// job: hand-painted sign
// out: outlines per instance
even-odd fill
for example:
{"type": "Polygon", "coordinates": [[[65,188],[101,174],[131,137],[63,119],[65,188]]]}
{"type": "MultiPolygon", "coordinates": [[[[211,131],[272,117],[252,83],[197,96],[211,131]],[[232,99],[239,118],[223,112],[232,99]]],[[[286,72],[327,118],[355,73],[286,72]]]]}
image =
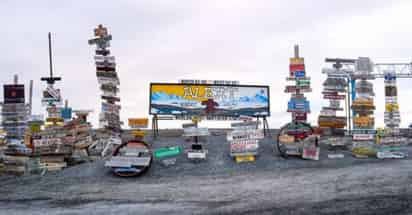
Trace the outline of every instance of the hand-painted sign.
{"type": "Polygon", "coordinates": [[[269,99],[269,86],[237,85],[220,85],[198,84],[179,84],[157,83],[152,83],[150,89],[150,114],[163,115],[179,115],[200,116],[204,115],[209,116],[238,116],[242,115],[249,116],[270,116],[269,99]]]}

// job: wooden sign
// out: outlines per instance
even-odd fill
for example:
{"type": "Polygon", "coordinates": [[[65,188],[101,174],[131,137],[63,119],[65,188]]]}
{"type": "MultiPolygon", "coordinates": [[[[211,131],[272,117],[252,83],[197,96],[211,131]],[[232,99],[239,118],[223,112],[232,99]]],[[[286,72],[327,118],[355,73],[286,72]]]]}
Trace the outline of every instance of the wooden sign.
{"type": "Polygon", "coordinates": [[[345,99],[345,95],[324,95],[324,99],[339,100],[343,100],[345,99]]]}
{"type": "Polygon", "coordinates": [[[148,118],[129,118],[128,120],[128,124],[130,127],[137,128],[147,128],[148,126],[149,121],[148,118]]]}

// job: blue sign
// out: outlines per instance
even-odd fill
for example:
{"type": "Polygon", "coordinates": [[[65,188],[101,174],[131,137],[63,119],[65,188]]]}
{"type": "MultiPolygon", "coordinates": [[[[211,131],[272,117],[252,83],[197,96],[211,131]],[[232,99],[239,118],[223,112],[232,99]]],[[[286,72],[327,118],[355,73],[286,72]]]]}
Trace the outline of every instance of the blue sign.
{"type": "Polygon", "coordinates": [[[62,118],[66,120],[70,120],[72,117],[72,109],[70,108],[62,108],[61,113],[62,118]]]}
{"type": "Polygon", "coordinates": [[[295,71],[294,74],[296,78],[305,77],[305,71],[295,71]]]}

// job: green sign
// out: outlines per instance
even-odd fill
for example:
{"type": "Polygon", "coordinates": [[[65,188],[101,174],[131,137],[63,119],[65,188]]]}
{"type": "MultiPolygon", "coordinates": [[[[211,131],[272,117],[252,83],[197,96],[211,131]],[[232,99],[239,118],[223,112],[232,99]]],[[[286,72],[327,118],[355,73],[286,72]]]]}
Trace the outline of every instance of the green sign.
{"type": "Polygon", "coordinates": [[[172,147],[168,147],[156,149],[154,151],[154,157],[157,158],[164,158],[169,157],[176,156],[182,153],[182,148],[178,146],[174,146],[172,147]]]}
{"type": "Polygon", "coordinates": [[[309,86],[310,84],[310,80],[297,80],[297,85],[300,86],[309,86]]]}

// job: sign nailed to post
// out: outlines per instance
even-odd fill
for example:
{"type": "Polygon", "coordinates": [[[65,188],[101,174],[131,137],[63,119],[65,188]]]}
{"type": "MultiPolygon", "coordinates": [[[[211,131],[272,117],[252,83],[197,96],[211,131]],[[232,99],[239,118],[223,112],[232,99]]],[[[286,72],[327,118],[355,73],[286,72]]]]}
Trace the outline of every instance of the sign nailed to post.
{"type": "Polygon", "coordinates": [[[211,116],[263,116],[261,117],[270,116],[269,90],[269,86],[241,85],[207,84],[194,84],[160,83],[151,83],[150,90],[150,114],[155,115],[200,116],[204,115],[211,116]]]}

